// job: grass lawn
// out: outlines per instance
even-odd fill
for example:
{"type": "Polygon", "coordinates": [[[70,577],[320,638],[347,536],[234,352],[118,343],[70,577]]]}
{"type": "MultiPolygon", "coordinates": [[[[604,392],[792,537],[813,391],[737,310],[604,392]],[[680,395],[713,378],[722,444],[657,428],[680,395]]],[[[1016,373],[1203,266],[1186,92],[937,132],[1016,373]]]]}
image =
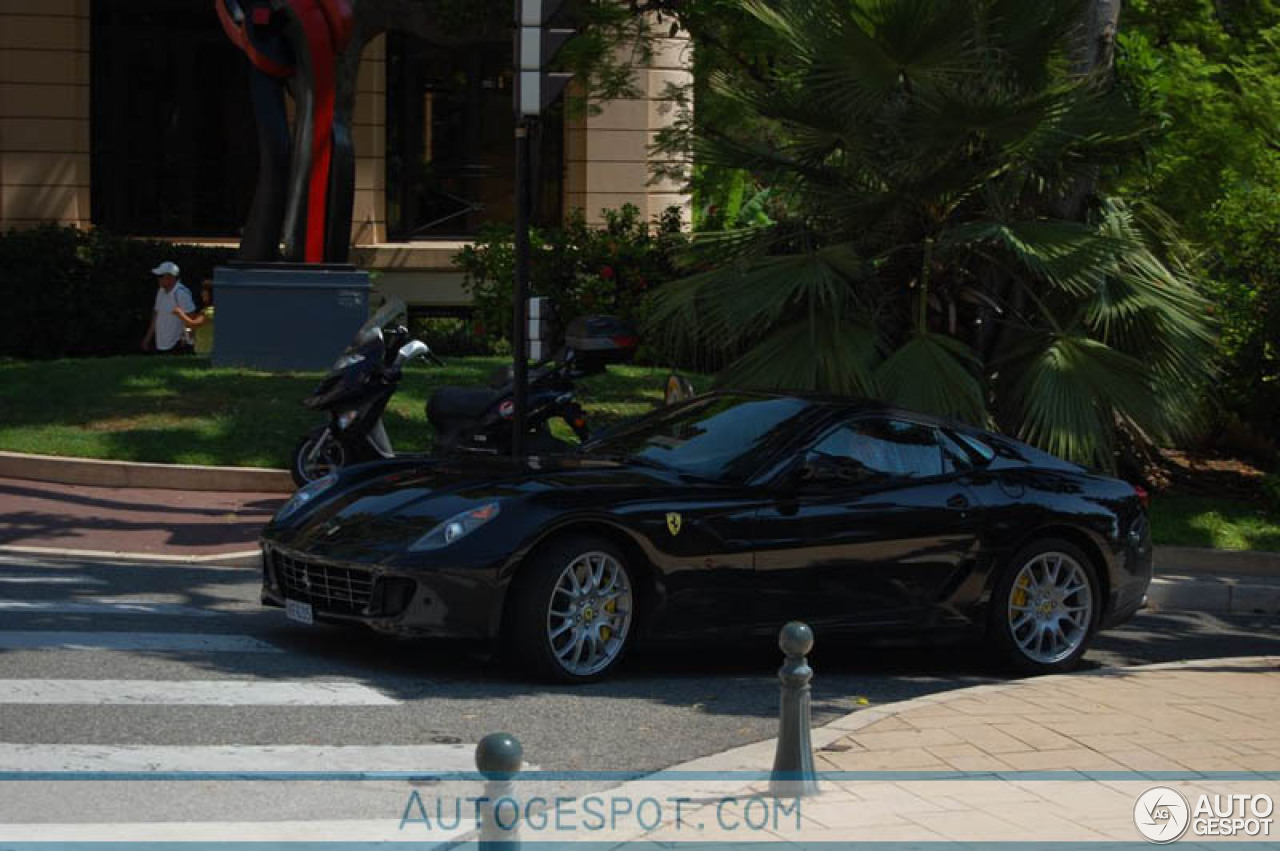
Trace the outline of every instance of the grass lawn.
{"type": "MultiPolygon", "coordinates": [[[[284,468],[295,443],[311,427],[324,423],[326,417],[303,407],[301,401],[314,389],[322,373],[275,374],[245,370],[211,368],[204,358],[141,356],[44,362],[0,361],[0,450],[67,456],[155,462],[284,468]]],[[[433,387],[448,384],[485,386],[491,373],[508,361],[502,358],[448,358],[446,368],[418,365],[409,368],[387,412],[386,425],[394,445],[404,451],[429,450],[432,432],[425,415],[425,402],[433,387]]],[[[581,399],[595,428],[649,411],[660,401],[665,369],[617,366],[580,383],[581,399]]],[[[705,390],[707,380],[693,375],[695,386],[705,390]]]]}
{"type": "Polygon", "coordinates": [[[1202,547],[1229,550],[1253,550],[1280,551],[1280,514],[1255,503],[1198,496],[1156,495],[1152,501],[1152,531],[1155,544],[1202,547]]]}
{"type": "MultiPolygon", "coordinates": [[[[67,456],[158,462],[284,468],[294,444],[309,429],[325,419],[300,404],[318,382],[321,373],[280,374],[212,368],[202,359],[139,356],[45,362],[0,361],[0,450],[67,456]]],[[[1153,537],[1157,544],[1280,551],[1280,517],[1257,504],[1206,497],[1156,495],[1152,501],[1153,537]]],[[[429,450],[432,432],[425,419],[425,402],[432,388],[443,384],[484,385],[505,358],[448,358],[446,367],[411,366],[388,410],[386,424],[394,445],[404,451],[429,450]]],[[[660,400],[665,369],[613,366],[606,374],[580,382],[581,398],[595,427],[650,411],[660,400]]],[[[692,376],[699,391],[709,388],[708,378],[692,376]]],[[[568,429],[556,429],[560,436],[569,437],[568,429]]]]}

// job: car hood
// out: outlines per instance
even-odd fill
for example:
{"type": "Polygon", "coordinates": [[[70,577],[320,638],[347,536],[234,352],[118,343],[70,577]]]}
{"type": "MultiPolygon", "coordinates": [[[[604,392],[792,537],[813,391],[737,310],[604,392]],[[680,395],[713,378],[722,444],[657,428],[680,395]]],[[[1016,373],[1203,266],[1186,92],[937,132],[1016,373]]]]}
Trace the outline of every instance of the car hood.
{"type": "MultiPolygon", "coordinates": [[[[616,461],[579,456],[515,459],[483,456],[454,459],[398,459],[346,471],[329,491],[281,522],[272,521],[263,532],[267,542],[320,557],[374,559],[397,555],[435,526],[460,513],[496,501],[509,510],[517,503],[555,494],[573,494],[573,502],[600,508],[610,493],[681,485],[682,478],[673,472],[616,461]]],[[[557,499],[559,509],[573,508],[557,499]]]]}

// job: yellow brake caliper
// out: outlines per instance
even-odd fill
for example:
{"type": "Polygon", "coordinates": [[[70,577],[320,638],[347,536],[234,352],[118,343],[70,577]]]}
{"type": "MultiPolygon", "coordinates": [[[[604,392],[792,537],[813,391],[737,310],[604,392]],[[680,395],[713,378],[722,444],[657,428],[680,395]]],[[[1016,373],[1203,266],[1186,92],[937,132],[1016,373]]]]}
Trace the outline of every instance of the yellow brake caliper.
{"type": "Polygon", "coordinates": [[[1030,582],[1029,578],[1024,574],[1019,580],[1012,596],[1012,601],[1013,605],[1021,607],[1026,605],[1029,598],[1029,590],[1030,582]]]}
{"type": "MultiPolygon", "coordinates": [[[[603,610],[611,615],[615,613],[617,605],[615,600],[611,600],[603,605],[603,610]]],[[[600,635],[603,640],[608,641],[612,634],[611,628],[607,625],[600,628],[600,635]]]]}

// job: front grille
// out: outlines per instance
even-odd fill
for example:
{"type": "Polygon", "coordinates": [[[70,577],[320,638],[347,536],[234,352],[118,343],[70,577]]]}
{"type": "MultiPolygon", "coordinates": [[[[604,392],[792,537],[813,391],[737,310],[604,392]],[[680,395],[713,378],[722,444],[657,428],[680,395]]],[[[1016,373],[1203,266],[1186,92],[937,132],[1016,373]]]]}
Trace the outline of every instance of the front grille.
{"type": "Polygon", "coordinates": [[[273,558],[275,578],[285,597],[311,604],[316,611],[337,614],[368,615],[374,580],[370,571],[314,563],[290,557],[277,552],[273,558]]]}

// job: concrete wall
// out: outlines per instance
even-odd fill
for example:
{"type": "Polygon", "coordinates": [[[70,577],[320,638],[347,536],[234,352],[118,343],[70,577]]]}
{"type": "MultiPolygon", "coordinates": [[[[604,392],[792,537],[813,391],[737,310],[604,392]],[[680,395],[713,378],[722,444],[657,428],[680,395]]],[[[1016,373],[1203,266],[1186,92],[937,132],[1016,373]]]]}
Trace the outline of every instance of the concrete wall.
{"type": "MultiPolygon", "coordinates": [[[[690,45],[687,37],[658,39],[651,63],[636,70],[635,83],[641,97],[602,103],[598,114],[569,121],[566,128],[565,210],[585,210],[588,222],[601,223],[601,209],[616,209],[628,203],[636,205],[648,220],[674,205],[682,208],[687,223],[691,214],[691,199],[677,183],[653,179],[651,169],[654,158],[650,148],[657,133],[677,119],[674,105],[662,97],[670,84],[684,85],[692,81],[690,45]]],[[[623,55],[624,61],[638,62],[633,55],[623,55]]]]}
{"type": "Polygon", "coordinates": [[[361,58],[355,111],[352,130],[356,153],[356,180],[352,226],[352,241],[354,245],[373,245],[386,240],[386,72],[386,36],[378,36],[367,45],[361,58]]]}
{"type": "Polygon", "coordinates": [[[89,0],[0,0],[0,228],[31,226],[47,220],[86,227],[90,220],[89,91],[89,0]]]}

